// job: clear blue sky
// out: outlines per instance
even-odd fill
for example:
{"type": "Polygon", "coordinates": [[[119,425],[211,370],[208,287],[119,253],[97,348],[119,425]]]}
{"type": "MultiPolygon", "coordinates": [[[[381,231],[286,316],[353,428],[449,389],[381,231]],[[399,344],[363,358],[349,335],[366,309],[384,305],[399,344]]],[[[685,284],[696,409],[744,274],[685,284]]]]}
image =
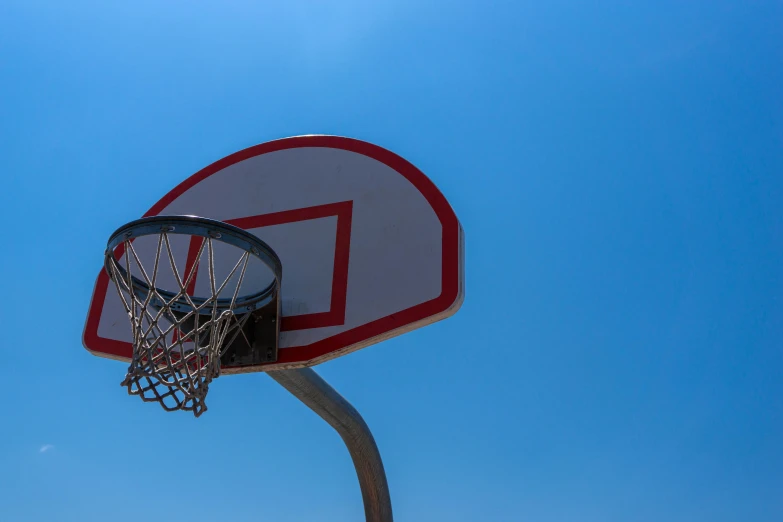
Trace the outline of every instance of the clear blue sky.
{"type": "Polygon", "coordinates": [[[271,139],[305,133],[341,134],[377,143],[407,158],[429,175],[452,203],[467,233],[467,299],[452,319],[321,366],[317,369],[364,414],[383,453],[398,521],[783,521],[783,186],[783,5],[776,1],[380,1],[139,1],[131,2],[4,0],[0,5],[0,193],[3,342],[0,384],[0,521],[134,521],[159,513],[169,521],[361,521],[364,517],[355,473],[341,441],[330,428],[265,375],[222,378],[213,386],[207,415],[170,414],[126,395],[120,385],[126,365],[92,357],[80,346],[83,321],[107,236],[119,225],[139,216],[179,181],[227,153],[271,139]]]}

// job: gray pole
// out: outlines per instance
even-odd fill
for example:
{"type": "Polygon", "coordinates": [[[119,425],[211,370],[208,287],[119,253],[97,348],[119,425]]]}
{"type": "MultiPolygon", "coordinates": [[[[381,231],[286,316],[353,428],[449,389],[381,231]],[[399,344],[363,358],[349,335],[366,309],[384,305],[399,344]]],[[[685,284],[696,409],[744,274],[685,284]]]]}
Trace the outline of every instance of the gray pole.
{"type": "Polygon", "coordinates": [[[272,371],[266,373],[321,417],[337,431],[347,446],[356,470],[362,494],[367,522],[393,522],[389,490],[380,454],[368,426],[356,409],[310,368],[303,369],[272,371]]]}

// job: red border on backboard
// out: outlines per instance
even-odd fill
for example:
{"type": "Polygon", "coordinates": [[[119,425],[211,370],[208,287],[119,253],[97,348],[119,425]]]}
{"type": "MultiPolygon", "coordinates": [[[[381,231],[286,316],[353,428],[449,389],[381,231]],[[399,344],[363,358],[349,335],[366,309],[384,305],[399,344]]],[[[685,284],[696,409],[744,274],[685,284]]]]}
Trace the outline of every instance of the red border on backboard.
{"type": "MultiPolygon", "coordinates": [[[[462,274],[461,227],[451,207],[435,185],[413,165],[396,154],[373,144],[345,137],[315,135],[287,138],[257,145],[232,154],[208,166],[184,181],[159,200],[143,217],[157,215],[179,196],[201,181],[233,164],[267,153],[296,148],[334,148],[361,154],[383,163],[399,173],[415,186],[433,208],[443,227],[442,244],[442,276],[441,293],[437,298],[308,345],[284,348],[279,351],[278,361],[272,364],[304,365],[310,362],[320,362],[339,355],[349,347],[367,342],[455,309],[461,297],[462,274]]],[[[83,336],[83,345],[94,354],[129,360],[133,352],[130,343],[99,337],[97,332],[100,316],[108,287],[109,276],[101,269],[94,291],[83,336]]],[[[250,218],[238,218],[228,222],[244,228],[243,219],[262,219],[263,215],[250,218]]],[[[338,233],[337,243],[350,242],[350,229],[347,235],[338,233]]],[[[345,259],[335,259],[335,264],[348,264],[347,249],[345,259]]],[[[292,316],[288,322],[296,327],[298,318],[306,316],[292,316]]],[[[335,293],[333,288],[332,301],[334,306],[335,293]]],[[[333,307],[327,314],[335,312],[333,307]]]]}

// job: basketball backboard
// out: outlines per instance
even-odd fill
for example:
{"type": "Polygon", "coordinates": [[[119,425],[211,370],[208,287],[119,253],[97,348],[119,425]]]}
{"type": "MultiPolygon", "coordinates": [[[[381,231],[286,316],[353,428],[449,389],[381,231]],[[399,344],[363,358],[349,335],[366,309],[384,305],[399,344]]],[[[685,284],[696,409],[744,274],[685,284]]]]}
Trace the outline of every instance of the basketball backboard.
{"type": "MultiPolygon", "coordinates": [[[[283,265],[278,359],[273,363],[241,368],[224,367],[224,373],[305,367],[317,364],[453,315],[462,303],[464,290],[462,229],[450,205],[431,181],[412,164],[386,149],[354,139],[319,135],[288,138],[257,145],[223,158],[185,180],[154,204],[145,215],[194,215],[225,222],[250,232],[273,248],[283,265]]],[[[110,289],[110,277],[101,269],[96,282],[83,335],[84,346],[95,355],[128,361],[132,354],[132,334],[118,294],[110,289]]],[[[192,263],[193,244],[186,241],[172,245],[173,253],[184,266],[192,263]]],[[[200,271],[195,277],[195,291],[208,284],[206,276],[200,271]]]]}

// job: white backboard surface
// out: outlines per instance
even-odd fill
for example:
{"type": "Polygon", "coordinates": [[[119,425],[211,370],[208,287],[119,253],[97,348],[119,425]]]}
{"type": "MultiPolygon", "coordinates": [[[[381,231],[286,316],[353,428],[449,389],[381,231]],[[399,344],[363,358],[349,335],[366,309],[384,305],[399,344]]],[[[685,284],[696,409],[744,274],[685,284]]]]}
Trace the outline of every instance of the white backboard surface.
{"type": "MultiPolygon", "coordinates": [[[[258,370],[300,367],[316,364],[453,315],[462,303],[464,290],[462,229],[451,207],[431,181],[413,165],[385,149],[359,140],[330,136],[302,136],[273,141],[245,149],[216,162],[185,180],[154,205],[144,216],[188,214],[225,221],[257,235],[274,249],[282,261],[282,318],[278,362],[252,368],[258,370]]],[[[97,355],[118,359],[131,358],[131,327],[107,274],[102,270],[98,276],[83,336],[85,348],[97,355]]],[[[187,240],[174,252],[178,263],[185,264],[189,246],[187,240]]],[[[199,271],[194,294],[204,293],[207,277],[199,271]]],[[[269,274],[258,274],[259,290],[269,274]]],[[[233,266],[236,257],[224,259],[233,266]]],[[[243,286],[257,283],[251,277],[243,286]]]]}

